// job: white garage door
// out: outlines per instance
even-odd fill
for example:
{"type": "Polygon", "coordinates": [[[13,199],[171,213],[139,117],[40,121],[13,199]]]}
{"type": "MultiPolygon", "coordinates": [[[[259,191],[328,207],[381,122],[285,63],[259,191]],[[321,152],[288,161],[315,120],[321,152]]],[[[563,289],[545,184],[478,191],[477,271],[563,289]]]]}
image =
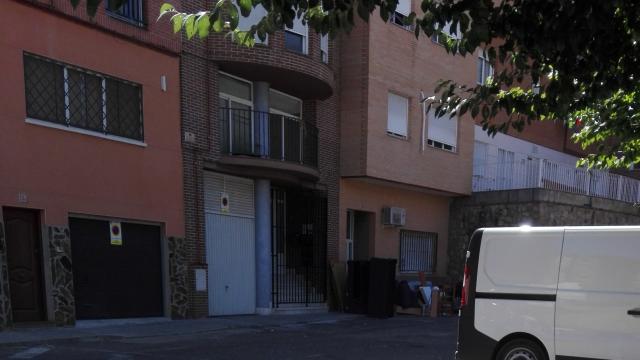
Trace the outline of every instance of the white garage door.
{"type": "Polygon", "coordinates": [[[205,229],[208,273],[209,314],[214,316],[223,315],[250,314],[255,313],[255,257],[254,216],[254,193],[252,180],[210,172],[204,172],[206,225],[205,229]],[[223,207],[221,199],[224,193],[228,200],[228,207],[223,207]]]}

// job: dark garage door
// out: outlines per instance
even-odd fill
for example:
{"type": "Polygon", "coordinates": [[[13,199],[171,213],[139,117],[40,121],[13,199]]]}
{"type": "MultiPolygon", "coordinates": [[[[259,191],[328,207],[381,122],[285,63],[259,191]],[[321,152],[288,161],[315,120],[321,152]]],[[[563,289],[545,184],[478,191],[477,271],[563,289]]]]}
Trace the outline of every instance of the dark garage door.
{"type": "Polygon", "coordinates": [[[122,246],[111,245],[109,222],[97,220],[70,218],[70,224],[76,312],[77,319],[96,319],[163,316],[161,251],[160,246],[161,232],[158,226],[122,222],[122,246]]]}

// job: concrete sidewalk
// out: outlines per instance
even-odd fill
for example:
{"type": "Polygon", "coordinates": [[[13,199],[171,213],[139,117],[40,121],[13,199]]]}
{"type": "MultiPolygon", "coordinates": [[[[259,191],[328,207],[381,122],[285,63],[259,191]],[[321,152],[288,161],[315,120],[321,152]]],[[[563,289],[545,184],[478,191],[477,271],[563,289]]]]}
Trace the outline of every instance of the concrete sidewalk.
{"type": "Polygon", "coordinates": [[[139,338],[165,336],[176,336],[193,335],[224,330],[249,328],[257,329],[299,326],[311,324],[329,324],[356,319],[363,316],[341,313],[320,313],[316,314],[286,315],[275,315],[263,316],[253,315],[209,318],[193,320],[172,320],[165,318],[126,319],[90,321],[92,320],[79,321],[75,327],[17,327],[0,332],[0,346],[23,345],[33,343],[53,342],[91,338],[139,338]]]}

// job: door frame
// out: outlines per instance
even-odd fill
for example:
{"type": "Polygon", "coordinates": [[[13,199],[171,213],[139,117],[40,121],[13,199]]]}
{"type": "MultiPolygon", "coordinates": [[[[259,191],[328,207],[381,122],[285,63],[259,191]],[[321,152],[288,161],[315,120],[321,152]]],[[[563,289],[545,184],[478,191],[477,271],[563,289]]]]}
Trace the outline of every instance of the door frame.
{"type": "MultiPolygon", "coordinates": [[[[39,261],[40,282],[39,287],[39,295],[41,299],[42,309],[43,313],[40,321],[55,321],[54,314],[52,292],[52,276],[50,264],[50,256],[48,236],[46,228],[43,224],[43,210],[41,209],[16,206],[0,206],[0,219],[3,224],[2,232],[4,232],[5,244],[5,256],[7,259],[7,267],[8,265],[8,240],[6,234],[6,224],[4,220],[4,214],[7,209],[13,209],[33,212],[36,216],[36,233],[38,237],[35,241],[35,245],[40,246],[40,254],[36,261],[39,261]]],[[[13,305],[9,294],[9,299],[12,318],[12,323],[16,323],[13,317],[13,305]]],[[[10,274],[7,272],[7,280],[10,284],[10,274]]]]}
{"type": "MultiPolygon", "coordinates": [[[[69,219],[74,218],[91,220],[124,222],[143,225],[158,226],[160,229],[160,241],[162,293],[163,297],[162,301],[163,305],[163,317],[167,318],[171,318],[171,296],[170,292],[169,255],[168,239],[166,233],[166,226],[164,223],[145,220],[95,215],[69,212],[67,215],[67,228],[69,225],[69,219]]],[[[73,264],[73,254],[71,260],[73,264]]],[[[70,235],[70,243],[71,241],[71,233],[70,235]]]]}

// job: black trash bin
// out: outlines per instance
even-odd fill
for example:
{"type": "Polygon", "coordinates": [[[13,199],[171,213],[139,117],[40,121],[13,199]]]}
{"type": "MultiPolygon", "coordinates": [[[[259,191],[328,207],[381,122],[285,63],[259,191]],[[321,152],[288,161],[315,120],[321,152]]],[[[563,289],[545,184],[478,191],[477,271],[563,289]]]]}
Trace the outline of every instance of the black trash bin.
{"type": "Polygon", "coordinates": [[[372,317],[385,318],[394,316],[395,311],[394,307],[396,294],[396,281],[395,276],[397,259],[393,259],[371,258],[369,266],[369,285],[367,314],[372,317]]]}
{"type": "Polygon", "coordinates": [[[349,313],[366,314],[368,310],[369,280],[370,282],[369,269],[369,261],[348,261],[347,266],[347,279],[346,294],[345,311],[349,313]]]}

